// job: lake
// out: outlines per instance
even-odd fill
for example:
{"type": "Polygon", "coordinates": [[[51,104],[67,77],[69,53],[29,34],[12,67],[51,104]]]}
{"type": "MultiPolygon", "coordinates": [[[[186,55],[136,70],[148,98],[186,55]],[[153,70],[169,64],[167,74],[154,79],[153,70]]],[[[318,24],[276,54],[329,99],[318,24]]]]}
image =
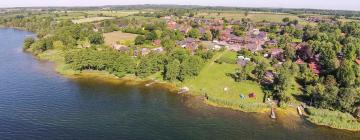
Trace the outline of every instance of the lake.
{"type": "Polygon", "coordinates": [[[87,140],[94,139],[156,139],[175,140],[198,139],[229,139],[260,140],[265,139],[286,140],[290,139],[309,140],[360,140],[360,133],[338,130],[320,126],[316,126],[302,119],[294,119],[281,116],[276,120],[271,120],[267,114],[246,113],[208,106],[196,98],[182,95],[178,95],[160,87],[145,87],[141,85],[129,85],[90,77],[78,78],[67,78],[56,73],[52,63],[38,60],[33,56],[22,51],[23,39],[34,34],[29,32],[13,29],[0,29],[0,139],[83,139],[87,140]]]}

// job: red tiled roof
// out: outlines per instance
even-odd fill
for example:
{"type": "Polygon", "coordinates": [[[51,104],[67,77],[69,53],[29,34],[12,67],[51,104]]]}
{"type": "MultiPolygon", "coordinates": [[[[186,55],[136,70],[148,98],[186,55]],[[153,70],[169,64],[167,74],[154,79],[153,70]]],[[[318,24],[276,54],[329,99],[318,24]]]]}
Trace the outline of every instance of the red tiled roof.
{"type": "Polygon", "coordinates": [[[297,59],[295,63],[301,65],[306,63],[302,60],[303,59],[298,58],[300,59],[297,59]]]}
{"type": "Polygon", "coordinates": [[[309,67],[313,73],[318,74],[320,73],[320,69],[318,65],[313,62],[309,64],[309,67]]]}
{"type": "Polygon", "coordinates": [[[360,59],[357,59],[355,60],[358,65],[360,65],[360,59]]]}

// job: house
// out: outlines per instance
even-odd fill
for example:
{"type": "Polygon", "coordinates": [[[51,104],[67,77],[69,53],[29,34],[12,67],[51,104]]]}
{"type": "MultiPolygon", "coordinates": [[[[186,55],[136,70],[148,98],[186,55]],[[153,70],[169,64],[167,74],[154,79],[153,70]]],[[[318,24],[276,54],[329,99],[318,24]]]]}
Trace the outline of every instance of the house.
{"type": "Polygon", "coordinates": [[[251,59],[249,58],[247,58],[243,56],[238,56],[237,60],[237,64],[241,66],[246,66],[250,61],[251,63],[251,59]]]}
{"type": "Polygon", "coordinates": [[[283,50],[279,48],[278,48],[274,48],[270,49],[270,54],[272,58],[278,58],[281,54],[282,56],[283,50]]]}
{"type": "Polygon", "coordinates": [[[159,39],[155,39],[157,40],[154,40],[152,44],[155,46],[160,46],[161,44],[161,40],[159,39]]]}
{"type": "Polygon", "coordinates": [[[150,53],[152,51],[147,48],[142,48],[141,51],[141,55],[144,56],[150,53]]]}
{"type": "Polygon", "coordinates": [[[265,45],[270,46],[276,46],[278,43],[278,41],[273,39],[268,41],[267,42],[266,40],[265,45]]]}
{"type": "Polygon", "coordinates": [[[206,32],[206,28],[202,27],[197,28],[199,29],[201,35],[204,35],[206,32]]]}
{"type": "Polygon", "coordinates": [[[229,24],[234,25],[241,25],[242,23],[242,21],[240,20],[233,20],[229,21],[229,24]]]}
{"type": "Polygon", "coordinates": [[[160,53],[164,52],[164,51],[163,47],[159,47],[151,49],[151,51],[158,52],[156,53],[160,53]]]}
{"type": "Polygon", "coordinates": [[[358,65],[360,65],[360,59],[357,59],[355,60],[358,65]]]}
{"type": "Polygon", "coordinates": [[[192,53],[196,52],[194,51],[198,49],[198,44],[199,42],[193,38],[185,38],[184,40],[180,41],[177,42],[177,44],[183,48],[184,48],[188,50],[192,53]]]}
{"type": "Polygon", "coordinates": [[[141,48],[141,50],[138,49],[134,50],[134,56],[140,56],[138,55],[144,56],[150,53],[152,51],[150,49],[146,48],[141,48]]]}
{"type": "Polygon", "coordinates": [[[191,30],[192,27],[188,25],[178,25],[180,26],[176,26],[176,30],[179,30],[180,32],[187,33],[191,30]]]}
{"type": "Polygon", "coordinates": [[[114,49],[121,52],[124,52],[129,50],[129,47],[125,46],[126,45],[113,44],[112,47],[114,49]]]}
{"type": "Polygon", "coordinates": [[[306,63],[300,58],[298,58],[295,63],[299,65],[302,65],[306,63]]]}
{"type": "Polygon", "coordinates": [[[167,28],[171,29],[172,30],[176,29],[177,25],[178,24],[174,21],[170,21],[168,22],[167,23],[167,28]]]}
{"type": "Polygon", "coordinates": [[[308,17],[307,19],[306,17],[306,21],[311,22],[320,22],[322,20],[318,17],[308,17]]]}
{"type": "Polygon", "coordinates": [[[309,67],[312,72],[317,75],[320,74],[320,66],[317,64],[313,62],[309,63],[311,64],[308,64],[309,67]]]}
{"type": "Polygon", "coordinates": [[[264,74],[263,78],[262,79],[262,83],[266,84],[270,84],[274,82],[274,73],[271,71],[266,71],[264,74]]]}

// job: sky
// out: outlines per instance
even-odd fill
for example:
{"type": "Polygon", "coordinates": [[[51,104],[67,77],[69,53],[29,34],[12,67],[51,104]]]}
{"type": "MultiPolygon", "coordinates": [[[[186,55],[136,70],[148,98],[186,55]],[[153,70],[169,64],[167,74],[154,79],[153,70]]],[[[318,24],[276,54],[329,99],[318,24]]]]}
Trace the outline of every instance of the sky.
{"type": "Polygon", "coordinates": [[[124,5],[147,4],[167,4],[190,5],[217,6],[247,7],[264,7],[287,8],[301,8],[324,9],[349,10],[355,10],[360,11],[360,0],[0,0],[0,7],[20,7],[43,6],[92,6],[115,5],[124,5]]]}

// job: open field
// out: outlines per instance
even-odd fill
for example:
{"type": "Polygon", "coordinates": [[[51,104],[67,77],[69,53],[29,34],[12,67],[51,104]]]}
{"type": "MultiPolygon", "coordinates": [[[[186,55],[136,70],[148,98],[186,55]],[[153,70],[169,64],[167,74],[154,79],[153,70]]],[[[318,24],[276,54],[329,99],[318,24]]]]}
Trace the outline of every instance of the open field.
{"type": "Polygon", "coordinates": [[[124,33],[120,31],[114,31],[116,32],[104,33],[105,40],[105,44],[108,45],[110,45],[117,42],[117,41],[126,40],[133,40],[135,39],[137,35],[135,34],[128,33],[124,33]]]}
{"type": "Polygon", "coordinates": [[[104,16],[118,17],[122,17],[130,15],[137,13],[139,12],[137,11],[87,11],[85,12],[91,15],[100,15],[100,14],[104,16]]]}
{"type": "Polygon", "coordinates": [[[198,17],[204,16],[206,18],[220,18],[224,17],[227,19],[231,19],[240,20],[243,18],[249,18],[253,21],[256,22],[260,22],[264,20],[272,22],[281,22],[283,18],[288,17],[292,20],[296,19],[300,21],[301,19],[295,15],[283,13],[274,13],[256,12],[249,12],[247,16],[246,17],[244,12],[237,11],[233,11],[235,12],[220,12],[220,14],[219,16],[217,12],[201,12],[196,15],[198,17]]]}
{"type": "Polygon", "coordinates": [[[215,56],[212,61],[208,62],[197,77],[184,82],[183,85],[189,87],[191,91],[194,91],[194,94],[198,94],[202,95],[206,93],[209,98],[208,102],[215,105],[220,106],[251,112],[258,112],[262,111],[266,108],[266,104],[263,103],[264,95],[261,88],[257,83],[250,81],[235,82],[232,78],[225,75],[228,73],[233,73],[238,65],[232,64],[218,64],[213,62],[223,55],[228,56],[234,55],[226,51],[220,53],[215,56]],[[248,94],[252,92],[256,94],[256,98],[248,98],[248,94]],[[247,98],[241,99],[239,95],[243,95],[247,98]],[[223,91],[225,87],[229,88],[227,92],[223,91]]]}
{"type": "Polygon", "coordinates": [[[108,19],[113,19],[113,17],[89,17],[91,18],[86,18],[74,20],[72,20],[72,22],[77,23],[84,23],[89,22],[100,21],[108,19]]]}

